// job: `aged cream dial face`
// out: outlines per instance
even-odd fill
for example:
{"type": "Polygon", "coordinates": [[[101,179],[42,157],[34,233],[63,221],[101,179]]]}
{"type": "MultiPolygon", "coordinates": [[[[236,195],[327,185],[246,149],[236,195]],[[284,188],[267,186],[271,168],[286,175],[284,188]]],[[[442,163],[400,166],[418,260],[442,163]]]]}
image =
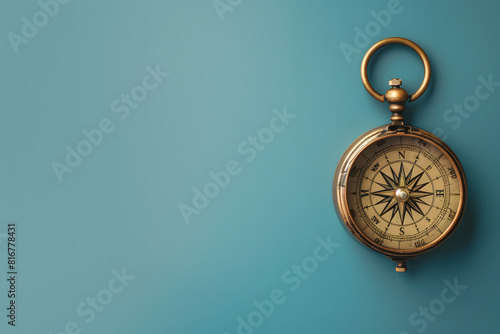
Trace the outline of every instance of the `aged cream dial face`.
{"type": "Polygon", "coordinates": [[[411,135],[398,135],[385,138],[372,143],[358,155],[349,171],[346,187],[347,202],[351,216],[360,232],[369,240],[385,248],[403,251],[408,251],[428,245],[440,238],[453,222],[460,204],[460,192],[461,186],[455,166],[445,153],[430,142],[411,135]]]}

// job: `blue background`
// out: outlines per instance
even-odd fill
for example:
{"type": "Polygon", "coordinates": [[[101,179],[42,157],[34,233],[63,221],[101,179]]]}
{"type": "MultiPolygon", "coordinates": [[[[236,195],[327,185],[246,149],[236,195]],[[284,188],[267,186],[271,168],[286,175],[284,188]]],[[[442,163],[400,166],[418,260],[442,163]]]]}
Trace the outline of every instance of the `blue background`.
{"type": "MultiPolygon", "coordinates": [[[[498,331],[499,296],[498,237],[498,153],[496,124],[499,120],[500,86],[465,118],[445,111],[475,93],[479,76],[500,82],[498,37],[500,1],[447,1],[401,0],[398,11],[377,30],[372,12],[386,10],[391,1],[244,1],[219,16],[211,1],[75,1],[59,6],[59,12],[15,53],[7,34],[21,34],[24,16],[33,23],[33,15],[42,9],[36,1],[0,1],[0,106],[1,110],[0,133],[0,196],[1,333],[60,333],[73,321],[82,333],[237,333],[238,317],[246,318],[256,310],[253,302],[270,298],[271,290],[280,289],[286,299],[250,333],[493,333],[498,331]],[[406,37],[418,43],[429,55],[433,71],[431,86],[421,99],[408,107],[407,120],[412,124],[440,134],[460,158],[468,177],[469,197],[466,213],[456,233],[438,249],[409,262],[409,272],[399,275],[390,260],[358,244],[342,227],[333,208],[331,189],[334,171],[343,151],[361,133],[389,121],[388,107],[372,99],[363,88],[358,72],[363,54],[375,41],[392,36],[406,37]],[[67,144],[74,149],[84,137],[80,132],[97,128],[101,119],[110,118],[115,128],[60,183],[52,167],[53,161],[64,163],[67,144]],[[186,224],[178,208],[181,203],[192,206],[193,188],[201,189],[212,180],[208,172],[224,170],[229,161],[238,161],[242,171],[186,224]],[[8,221],[18,223],[18,303],[16,328],[7,325],[6,238],[8,221]],[[170,74],[123,120],[111,110],[110,103],[143,82],[147,66],[157,67],[170,74]],[[274,108],[296,116],[250,163],[237,147],[269,125],[274,108]],[[301,265],[328,236],[339,246],[295,290],[281,278],[294,264],[301,265]],[[107,289],[114,271],[135,277],[88,323],[76,312],[77,305],[107,289]],[[439,302],[446,281],[455,281],[468,287],[450,304],[439,302]],[[340,45],[355,45],[355,27],[363,29],[372,29],[358,52],[345,57],[340,45]],[[410,322],[411,314],[431,305],[438,314],[417,324],[410,322]]],[[[395,46],[374,57],[369,75],[376,89],[385,92],[387,80],[399,76],[410,93],[420,85],[424,69],[417,55],[407,48],[395,46]]]]}

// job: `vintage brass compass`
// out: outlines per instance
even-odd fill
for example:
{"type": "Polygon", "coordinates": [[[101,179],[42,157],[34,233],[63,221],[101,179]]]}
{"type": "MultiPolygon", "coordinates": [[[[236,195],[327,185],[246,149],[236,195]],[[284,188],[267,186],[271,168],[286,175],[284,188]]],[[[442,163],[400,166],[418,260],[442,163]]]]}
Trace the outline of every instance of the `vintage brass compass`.
{"type": "Polygon", "coordinates": [[[423,94],[429,84],[431,72],[428,57],[418,45],[407,39],[394,37],[381,40],[370,48],[364,57],[361,67],[361,75],[364,86],[371,95],[380,102],[388,102],[392,123],[375,128],[362,135],[351,144],[341,158],[335,173],[333,187],[333,196],[337,214],[349,232],[363,244],[383,254],[397,262],[396,271],[405,273],[407,260],[434,248],[443,242],[456,228],[464,212],[467,191],[465,173],[458,159],[451,149],[441,140],[431,133],[404,123],[403,111],[406,101],[413,102],[423,94]],[[368,63],[373,54],[382,47],[390,44],[401,44],[409,47],[418,53],[423,62],[425,72],[422,84],[414,94],[410,95],[401,87],[402,81],[398,79],[389,80],[390,89],[383,95],[376,92],[371,85],[367,76],[368,63]]]}

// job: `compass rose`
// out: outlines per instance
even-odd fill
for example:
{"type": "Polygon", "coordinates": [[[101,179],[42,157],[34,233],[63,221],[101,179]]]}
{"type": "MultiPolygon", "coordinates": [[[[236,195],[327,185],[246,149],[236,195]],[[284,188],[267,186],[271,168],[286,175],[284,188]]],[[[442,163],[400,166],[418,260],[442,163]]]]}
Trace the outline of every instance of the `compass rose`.
{"type": "Polygon", "coordinates": [[[390,224],[394,218],[398,213],[402,226],[407,213],[413,222],[415,222],[413,214],[416,212],[423,216],[424,214],[420,206],[423,205],[430,206],[422,198],[432,195],[432,193],[420,190],[430,182],[420,183],[424,171],[414,176],[413,174],[415,162],[407,174],[401,161],[398,173],[395,172],[391,165],[389,165],[391,177],[382,171],[380,173],[386,183],[374,182],[383,188],[382,190],[370,193],[381,198],[375,205],[380,204],[386,204],[380,215],[381,217],[390,212],[390,219],[390,224]]]}

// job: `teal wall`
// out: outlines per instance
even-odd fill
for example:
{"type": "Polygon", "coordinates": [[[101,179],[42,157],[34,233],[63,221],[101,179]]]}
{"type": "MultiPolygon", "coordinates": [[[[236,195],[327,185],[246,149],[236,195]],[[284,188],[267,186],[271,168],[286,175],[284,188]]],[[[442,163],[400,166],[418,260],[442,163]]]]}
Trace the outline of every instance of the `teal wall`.
{"type": "MultiPolygon", "coordinates": [[[[499,325],[498,208],[498,131],[500,92],[499,1],[431,1],[417,0],[349,1],[219,0],[183,1],[136,1],[2,0],[0,4],[0,153],[0,269],[1,333],[212,333],[216,334],[315,333],[497,333],[499,325]],[[407,121],[440,135],[460,157],[469,181],[469,198],[464,219],[455,234],[439,248],[410,262],[407,274],[396,273],[392,261],[360,245],[343,229],[334,210],[331,191],[334,170],[343,151],[359,134],[388,121],[389,111],[366,93],[358,74],[362,57],[372,43],[395,35],[415,40],[428,54],[433,70],[432,83],[423,98],[408,107],[407,121]],[[16,326],[7,325],[8,299],[7,223],[16,223],[16,326]]],[[[385,91],[388,78],[401,77],[410,93],[420,85],[424,69],[417,55],[405,47],[393,46],[376,56],[369,72],[376,90],[385,91]]]]}

